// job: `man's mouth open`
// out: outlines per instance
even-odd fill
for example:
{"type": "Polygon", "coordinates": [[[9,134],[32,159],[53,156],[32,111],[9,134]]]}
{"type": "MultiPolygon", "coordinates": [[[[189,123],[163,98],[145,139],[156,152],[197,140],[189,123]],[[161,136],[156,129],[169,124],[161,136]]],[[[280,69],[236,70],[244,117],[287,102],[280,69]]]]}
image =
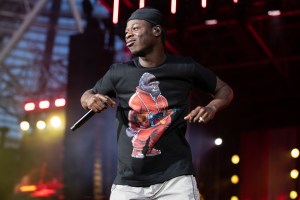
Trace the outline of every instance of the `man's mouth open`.
{"type": "Polygon", "coordinates": [[[126,46],[129,47],[133,46],[135,42],[135,40],[129,40],[131,41],[127,41],[126,46]]]}

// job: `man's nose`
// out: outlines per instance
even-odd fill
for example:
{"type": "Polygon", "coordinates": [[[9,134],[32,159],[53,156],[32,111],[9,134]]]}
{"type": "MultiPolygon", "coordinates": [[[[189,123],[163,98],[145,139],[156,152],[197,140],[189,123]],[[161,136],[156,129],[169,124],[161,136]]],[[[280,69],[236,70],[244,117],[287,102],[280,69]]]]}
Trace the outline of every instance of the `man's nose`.
{"type": "Polygon", "coordinates": [[[125,39],[127,39],[131,37],[132,36],[132,32],[130,31],[128,31],[125,35],[125,39]]]}

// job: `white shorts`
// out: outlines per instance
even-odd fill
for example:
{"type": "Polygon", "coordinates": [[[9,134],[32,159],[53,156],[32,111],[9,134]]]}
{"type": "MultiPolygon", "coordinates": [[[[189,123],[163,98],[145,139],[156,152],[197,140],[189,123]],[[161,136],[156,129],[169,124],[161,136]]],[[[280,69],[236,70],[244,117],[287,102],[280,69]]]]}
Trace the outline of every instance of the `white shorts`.
{"type": "Polygon", "coordinates": [[[183,175],[185,176],[180,176],[172,179],[163,183],[159,184],[152,185],[148,187],[135,187],[124,185],[117,185],[113,184],[111,190],[110,200],[200,200],[200,195],[196,183],[195,177],[191,175],[183,175]]]}

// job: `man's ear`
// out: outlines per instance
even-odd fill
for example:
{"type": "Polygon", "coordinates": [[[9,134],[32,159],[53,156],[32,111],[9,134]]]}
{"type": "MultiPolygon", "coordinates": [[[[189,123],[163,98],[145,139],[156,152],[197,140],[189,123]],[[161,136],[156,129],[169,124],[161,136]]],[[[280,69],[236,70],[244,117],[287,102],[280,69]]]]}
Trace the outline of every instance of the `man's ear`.
{"type": "Polygon", "coordinates": [[[160,36],[161,34],[161,27],[159,26],[154,26],[153,29],[153,34],[156,36],[160,36]]]}

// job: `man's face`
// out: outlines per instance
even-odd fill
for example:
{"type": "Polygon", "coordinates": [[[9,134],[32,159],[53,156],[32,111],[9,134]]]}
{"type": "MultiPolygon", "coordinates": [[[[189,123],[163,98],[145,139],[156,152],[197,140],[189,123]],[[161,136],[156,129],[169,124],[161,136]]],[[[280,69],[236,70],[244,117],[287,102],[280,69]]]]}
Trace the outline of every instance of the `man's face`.
{"type": "Polygon", "coordinates": [[[150,23],[147,22],[143,20],[131,20],[127,22],[127,26],[125,30],[125,38],[126,44],[129,49],[133,55],[139,57],[143,57],[145,56],[152,51],[155,43],[155,37],[153,34],[152,28],[150,24],[150,23]]]}

